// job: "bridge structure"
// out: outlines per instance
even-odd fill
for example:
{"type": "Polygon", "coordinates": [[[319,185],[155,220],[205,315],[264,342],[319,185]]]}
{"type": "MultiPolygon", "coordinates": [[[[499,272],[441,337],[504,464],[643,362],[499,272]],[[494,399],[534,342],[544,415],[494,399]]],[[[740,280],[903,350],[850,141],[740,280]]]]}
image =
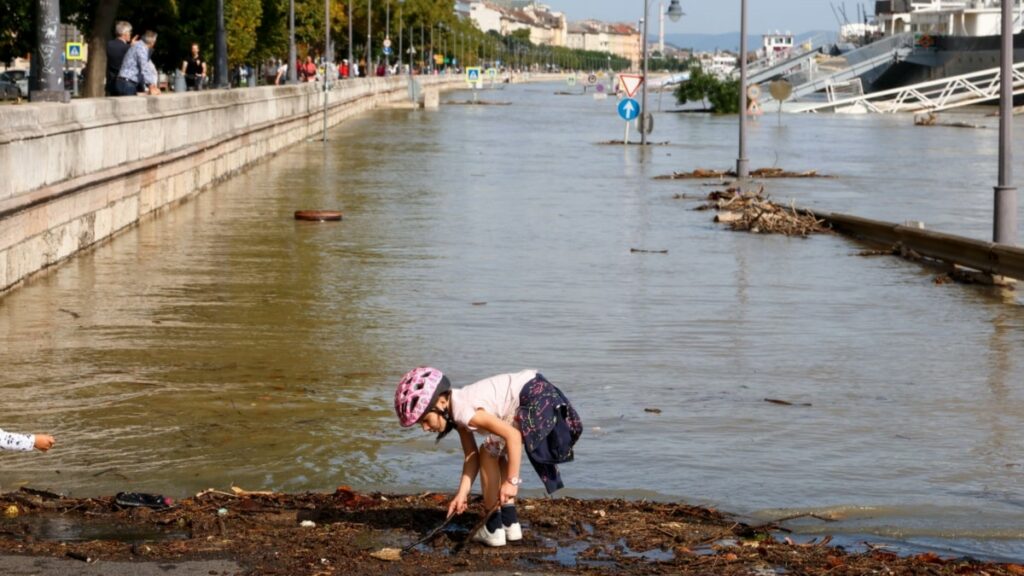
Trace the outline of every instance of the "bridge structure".
{"type": "MultiPolygon", "coordinates": [[[[794,72],[779,76],[789,82],[793,87],[791,99],[798,99],[820,91],[827,91],[833,86],[854,80],[881,67],[895,62],[911,53],[913,49],[914,38],[912,33],[905,33],[884,38],[868,45],[844,54],[845,66],[833,71],[822,72],[814,60],[808,60],[807,65],[794,72]]],[[[759,83],[774,77],[763,73],[751,78],[750,83],[759,83]]],[[[794,67],[801,62],[793,62],[794,67]]],[[[799,57],[816,56],[816,54],[799,57]]]]}
{"type": "MultiPolygon", "coordinates": [[[[817,104],[797,105],[790,108],[790,112],[801,113],[831,112],[864,113],[935,113],[947,110],[995,100],[1000,97],[1001,73],[1000,68],[992,68],[973,73],[926,82],[904,87],[817,104]]],[[[1013,66],[1012,77],[1014,95],[1024,94],[1024,61],[1013,66]]]]}

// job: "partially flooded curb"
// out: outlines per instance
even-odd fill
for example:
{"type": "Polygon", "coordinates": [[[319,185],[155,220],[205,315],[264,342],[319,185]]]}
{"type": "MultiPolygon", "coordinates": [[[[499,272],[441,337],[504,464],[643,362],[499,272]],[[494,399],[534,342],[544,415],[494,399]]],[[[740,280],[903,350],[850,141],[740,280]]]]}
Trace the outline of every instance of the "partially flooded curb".
{"type": "Polygon", "coordinates": [[[393,495],[359,493],[344,487],[332,493],[279,494],[207,490],[167,508],[122,507],[111,497],[77,499],[36,491],[22,491],[0,495],[0,505],[9,515],[0,526],[0,555],[73,559],[83,563],[157,563],[171,567],[182,562],[215,561],[237,562],[241,574],[284,575],[469,573],[481,572],[581,574],[961,574],[1024,575],[1024,566],[942,558],[931,553],[905,557],[880,549],[851,554],[823,539],[806,544],[787,540],[784,527],[774,524],[752,527],[716,510],[680,504],[622,500],[524,499],[519,502],[520,517],[527,531],[522,543],[490,549],[466,541],[471,526],[480,519],[479,503],[432,538],[390,562],[371,555],[385,548],[401,548],[415,542],[444,521],[448,494],[393,495]]]}

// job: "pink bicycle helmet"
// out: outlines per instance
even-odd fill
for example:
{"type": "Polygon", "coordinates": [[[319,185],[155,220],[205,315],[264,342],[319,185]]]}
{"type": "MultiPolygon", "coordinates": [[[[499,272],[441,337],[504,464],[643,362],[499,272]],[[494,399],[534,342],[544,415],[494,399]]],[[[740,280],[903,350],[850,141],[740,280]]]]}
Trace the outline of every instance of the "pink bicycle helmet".
{"type": "Polygon", "coordinates": [[[402,427],[410,427],[416,423],[430,410],[434,407],[439,396],[450,389],[450,382],[439,369],[428,367],[417,367],[407,373],[400,382],[396,390],[394,403],[396,412],[402,427]]]}

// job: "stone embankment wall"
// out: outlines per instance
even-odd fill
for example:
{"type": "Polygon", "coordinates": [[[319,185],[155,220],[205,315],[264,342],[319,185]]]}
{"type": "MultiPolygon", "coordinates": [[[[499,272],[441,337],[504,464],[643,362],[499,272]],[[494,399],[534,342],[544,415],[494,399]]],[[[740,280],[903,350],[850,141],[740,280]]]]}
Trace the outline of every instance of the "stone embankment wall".
{"type": "MultiPolygon", "coordinates": [[[[323,94],[313,83],[304,85],[170,94],[160,96],[76,100],[69,104],[36,104],[0,107],[0,244],[0,295],[34,274],[133,225],[145,217],[194,194],[266,156],[323,131],[323,94]]],[[[329,124],[333,125],[382,104],[409,99],[406,77],[356,79],[339,83],[330,93],[329,124]]],[[[424,89],[464,86],[462,78],[417,77],[424,89]]]]}

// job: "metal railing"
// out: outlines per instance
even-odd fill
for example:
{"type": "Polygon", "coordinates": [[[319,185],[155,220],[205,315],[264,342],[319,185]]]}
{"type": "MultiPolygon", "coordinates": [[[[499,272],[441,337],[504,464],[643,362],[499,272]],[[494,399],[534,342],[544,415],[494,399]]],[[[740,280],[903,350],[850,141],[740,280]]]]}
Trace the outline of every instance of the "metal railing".
{"type": "MultiPolygon", "coordinates": [[[[822,104],[815,104],[796,108],[793,112],[810,112],[833,111],[844,108],[859,107],[866,112],[881,113],[936,112],[998,99],[1000,95],[1001,73],[998,67],[967,74],[859,96],[822,104]]],[[[1024,61],[1013,66],[1013,82],[1015,95],[1024,93],[1024,61]]]]}
{"type": "Polygon", "coordinates": [[[816,214],[839,232],[889,247],[900,247],[928,258],[973,269],[987,274],[1020,280],[1024,278],[1024,248],[995,243],[903,225],[842,214],[816,214]]]}
{"type": "Polygon", "coordinates": [[[913,48],[914,36],[911,32],[888,37],[843,55],[847,66],[837,71],[823,72],[814,64],[804,70],[788,75],[785,79],[794,86],[791,99],[796,99],[826,89],[833,84],[849,81],[888,63],[894,62],[901,56],[908,54],[913,48]]]}

